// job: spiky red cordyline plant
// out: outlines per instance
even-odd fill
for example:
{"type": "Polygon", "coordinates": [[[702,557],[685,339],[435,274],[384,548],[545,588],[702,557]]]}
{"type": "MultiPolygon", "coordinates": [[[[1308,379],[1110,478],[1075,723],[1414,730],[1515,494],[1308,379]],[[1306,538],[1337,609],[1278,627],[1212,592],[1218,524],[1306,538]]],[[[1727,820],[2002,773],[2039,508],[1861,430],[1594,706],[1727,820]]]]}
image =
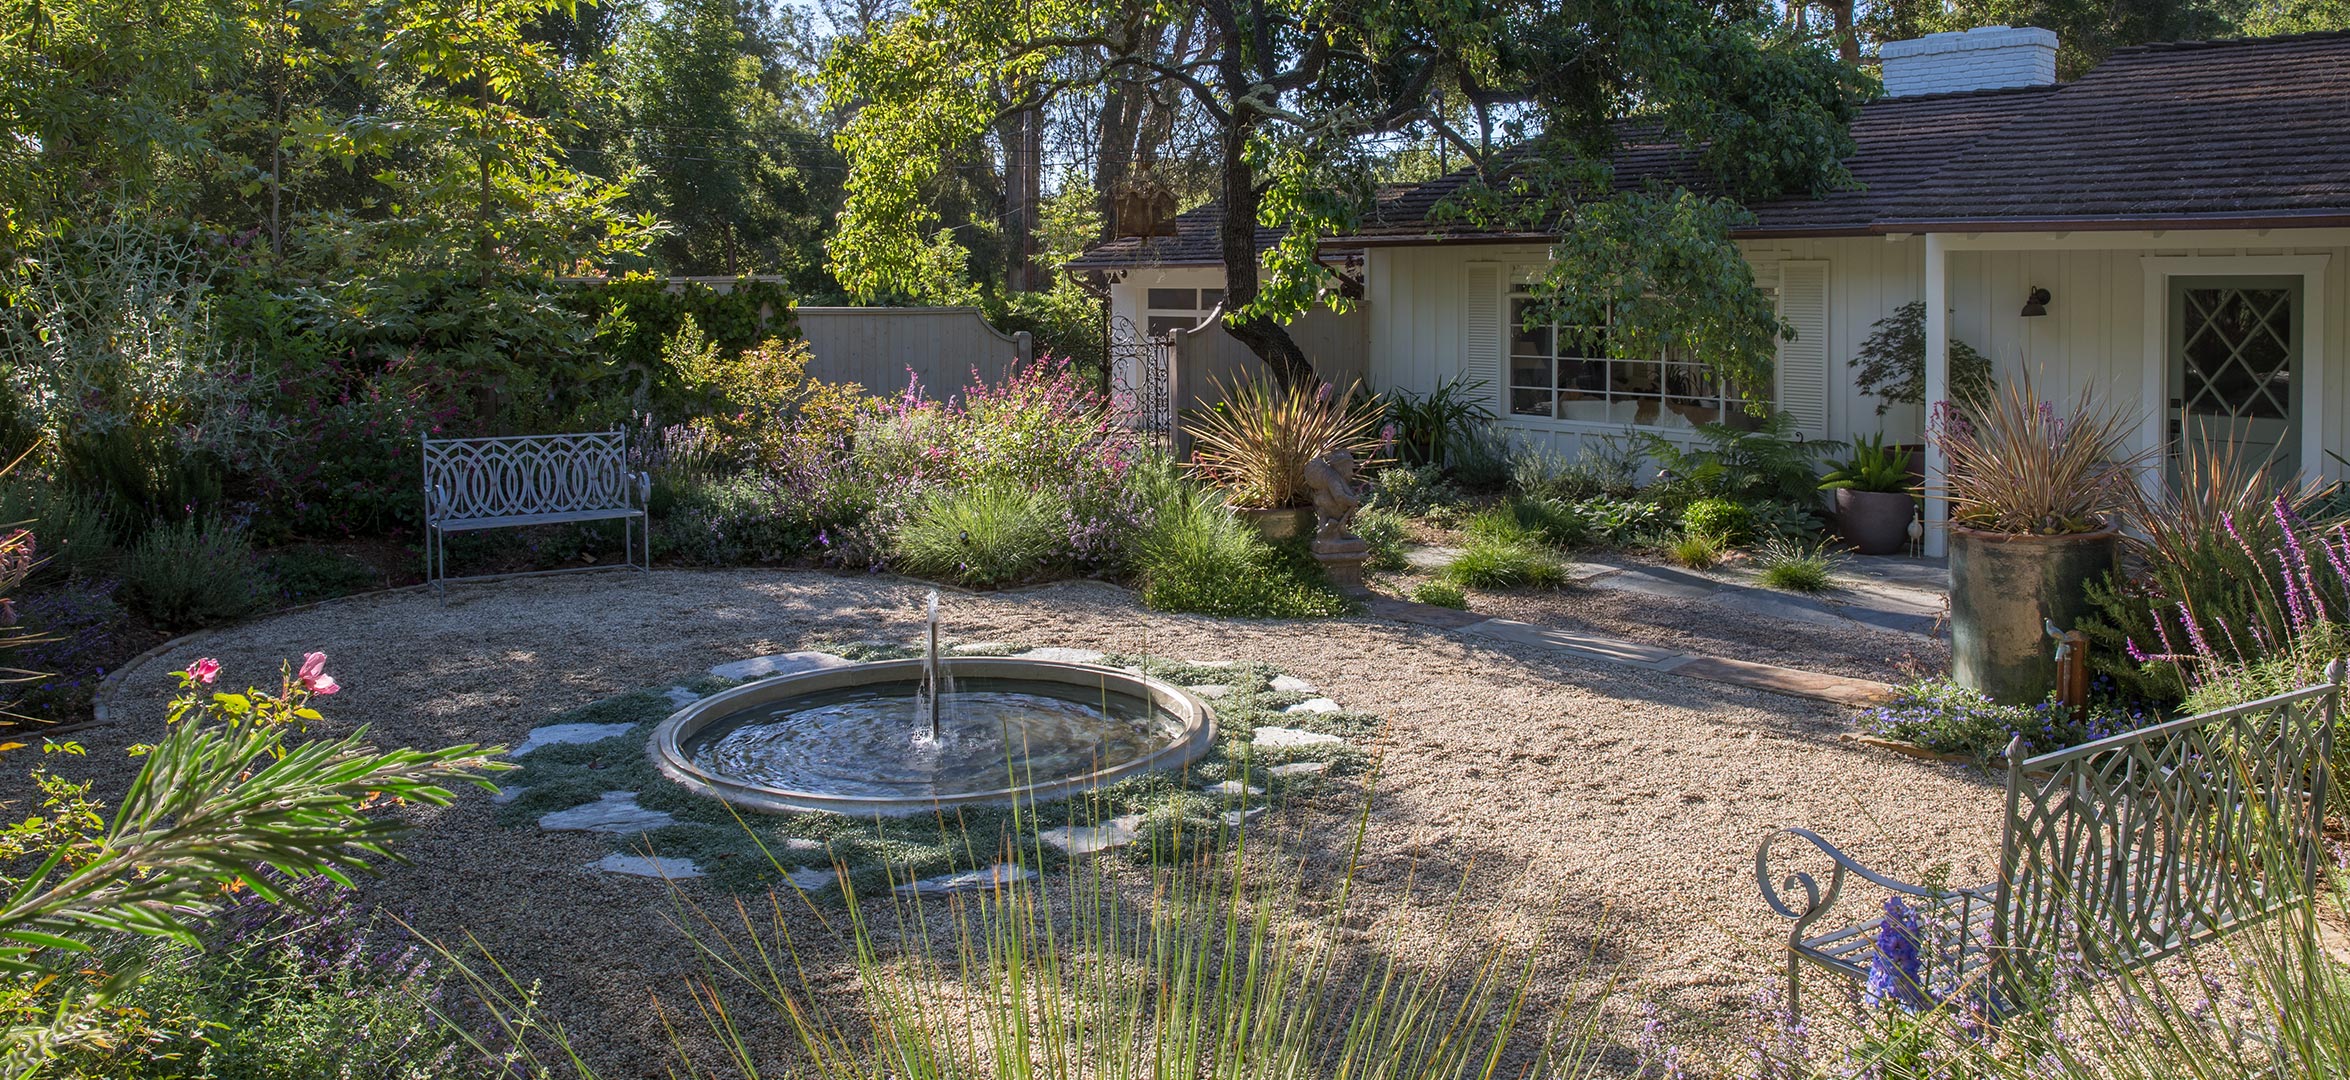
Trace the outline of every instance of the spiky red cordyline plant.
{"type": "Polygon", "coordinates": [[[1928,436],[1944,450],[1948,465],[1941,493],[1949,500],[1953,524],[1984,531],[2016,535],[2058,535],[2094,532],[2108,527],[2134,500],[2140,470],[2152,452],[2128,448],[2136,420],[2121,407],[2098,402],[2091,390],[2083,388],[2067,417],[2038,396],[2028,375],[1987,394],[1958,403],[1938,402],[1928,436]]]}

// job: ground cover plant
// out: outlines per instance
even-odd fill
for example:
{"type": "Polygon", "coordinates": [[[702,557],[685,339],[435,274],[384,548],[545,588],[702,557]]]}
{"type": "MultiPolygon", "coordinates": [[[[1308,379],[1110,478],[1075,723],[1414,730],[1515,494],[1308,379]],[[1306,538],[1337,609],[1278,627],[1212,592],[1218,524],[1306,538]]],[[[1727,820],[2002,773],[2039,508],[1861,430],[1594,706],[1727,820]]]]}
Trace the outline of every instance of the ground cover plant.
{"type": "Polygon", "coordinates": [[[1867,733],[1916,745],[1940,753],[1962,755],[1984,763],[2001,759],[2013,739],[2023,738],[2026,756],[2046,753],[2143,727],[2167,718],[2160,710],[2115,700],[2109,682],[2080,718],[2054,698],[2032,705],[2000,705],[1977,692],[1937,677],[1904,685],[1885,703],[1864,711],[1858,725],[1867,733]]]}

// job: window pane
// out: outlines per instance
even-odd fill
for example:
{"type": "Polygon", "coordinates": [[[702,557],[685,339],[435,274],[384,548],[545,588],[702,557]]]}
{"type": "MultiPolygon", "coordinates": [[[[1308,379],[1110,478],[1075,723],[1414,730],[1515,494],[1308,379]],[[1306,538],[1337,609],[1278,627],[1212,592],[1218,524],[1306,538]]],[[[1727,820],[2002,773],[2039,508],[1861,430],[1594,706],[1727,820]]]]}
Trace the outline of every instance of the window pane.
{"type": "Polygon", "coordinates": [[[1562,327],[1559,332],[1558,348],[1560,356],[1572,356],[1599,359],[1607,356],[1607,335],[1604,328],[1594,327],[1562,327]]]}
{"type": "Polygon", "coordinates": [[[1625,360],[1610,360],[1611,379],[1609,387],[1613,395],[1656,395],[1662,391],[1661,366],[1657,361],[1625,360]]]}
{"type": "Polygon", "coordinates": [[[1547,358],[1539,357],[1513,356],[1511,361],[1510,382],[1513,387],[1549,388],[1551,375],[1551,361],[1547,358]]]}
{"type": "Polygon", "coordinates": [[[1551,332],[1548,326],[1538,326],[1532,329],[1525,328],[1525,318],[1531,306],[1527,299],[1512,299],[1510,313],[1513,332],[1511,351],[1516,354],[1548,356],[1551,352],[1551,332]]]}
{"type": "Polygon", "coordinates": [[[1147,336],[1154,338],[1162,338],[1177,330],[1189,330],[1197,324],[1198,319],[1188,316],[1151,316],[1147,321],[1147,336]]]}
{"type": "Polygon", "coordinates": [[[1198,309],[1203,311],[1213,308],[1222,303],[1224,296],[1224,289],[1201,289],[1199,293],[1199,298],[1197,303],[1198,309]]]}
{"type": "Polygon", "coordinates": [[[1558,363],[1558,385],[1563,389],[1573,389],[1597,395],[1605,393],[1607,382],[1606,361],[1563,358],[1558,363]]]}
{"type": "Polygon", "coordinates": [[[1552,416],[1552,392],[1546,389],[1524,388],[1514,388],[1511,392],[1511,411],[1513,415],[1544,416],[1552,416]]]}
{"type": "Polygon", "coordinates": [[[1146,299],[1148,308],[1158,310],[1175,310],[1179,311],[1198,310],[1197,291],[1188,289],[1152,288],[1147,290],[1146,299]]]}

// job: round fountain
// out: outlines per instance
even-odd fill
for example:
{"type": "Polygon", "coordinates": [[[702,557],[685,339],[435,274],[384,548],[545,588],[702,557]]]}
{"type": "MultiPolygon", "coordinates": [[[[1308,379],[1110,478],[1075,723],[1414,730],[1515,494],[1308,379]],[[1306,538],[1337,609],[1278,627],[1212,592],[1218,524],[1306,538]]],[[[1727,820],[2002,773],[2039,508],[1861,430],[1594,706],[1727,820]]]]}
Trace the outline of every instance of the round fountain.
{"type": "Polygon", "coordinates": [[[1199,698],[1177,687],[1127,671],[1093,665],[1013,658],[940,656],[935,592],[931,597],[928,648],[921,658],[827,668],[754,682],[696,701],[658,725],[648,750],[663,774],[691,790],[746,807],[774,811],[828,811],[854,815],[909,814],[944,806],[1062,798],[1136,773],[1181,767],[1208,751],[1214,738],[1214,714],[1199,698]]]}

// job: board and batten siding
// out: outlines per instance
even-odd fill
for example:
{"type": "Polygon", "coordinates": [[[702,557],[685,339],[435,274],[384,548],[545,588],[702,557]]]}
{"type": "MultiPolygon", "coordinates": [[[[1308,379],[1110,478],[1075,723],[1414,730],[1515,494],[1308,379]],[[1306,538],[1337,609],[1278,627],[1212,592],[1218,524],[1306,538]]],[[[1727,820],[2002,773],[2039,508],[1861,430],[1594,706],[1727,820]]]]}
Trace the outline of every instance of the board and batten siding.
{"type": "MultiPolygon", "coordinates": [[[[1621,435],[1623,426],[1508,416],[1506,405],[1506,289],[1511,281],[1529,278],[1548,256],[1542,247],[1510,245],[1454,245],[1371,250],[1367,268],[1369,380],[1374,389],[1423,393],[1463,373],[1491,380],[1491,407],[1514,437],[1546,443],[1571,454],[1587,436],[1621,435]],[[1490,335],[1482,327],[1489,319],[1498,332],[1490,335]]],[[[1846,361],[1873,321],[1917,295],[1921,244],[1869,238],[1744,244],[1760,287],[1780,289],[1782,268],[1791,265],[1806,285],[1804,311],[1782,312],[1805,331],[1783,351],[1782,368],[1799,374],[1793,384],[1781,387],[1811,435],[1839,438],[1878,430],[1877,401],[1853,391],[1846,361]],[[1893,273],[1893,281],[1853,281],[1846,266],[1868,273],[1893,273]],[[1899,256],[1906,249],[1911,259],[1904,271],[1899,256]]],[[[1907,416],[1888,415],[1883,422],[1897,441],[1913,441],[1921,418],[1913,407],[1907,416]]],[[[1687,437],[1687,430],[1666,431],[1667,437],[1687,437]]]]}

